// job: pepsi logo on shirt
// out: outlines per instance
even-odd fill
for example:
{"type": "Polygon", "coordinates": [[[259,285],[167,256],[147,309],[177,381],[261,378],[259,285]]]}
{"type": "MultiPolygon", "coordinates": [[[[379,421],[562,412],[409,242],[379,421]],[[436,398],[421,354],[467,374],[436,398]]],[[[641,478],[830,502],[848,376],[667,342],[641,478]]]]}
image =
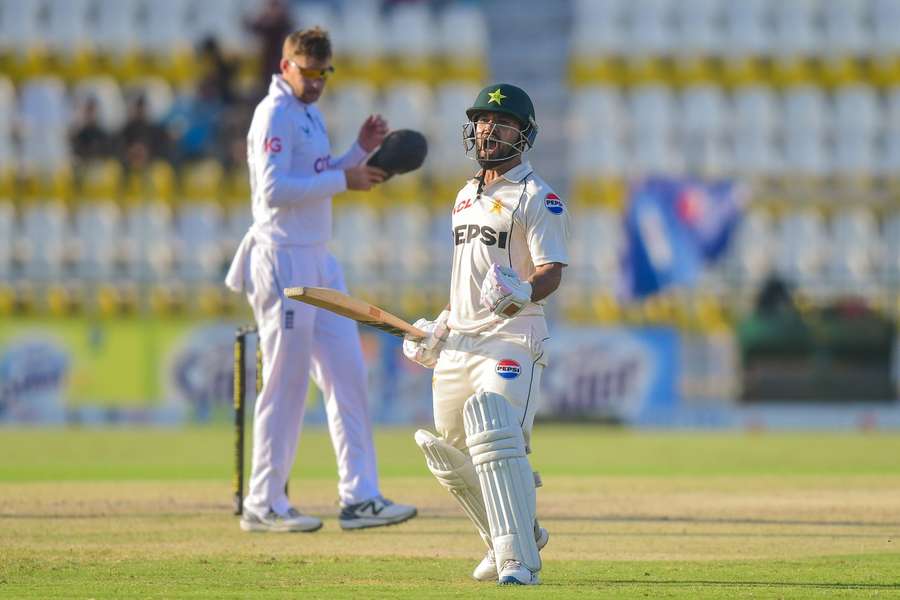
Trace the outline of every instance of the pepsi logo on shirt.
{"type": "Polygon", "coordinates": [[[505,379],[515,379],[521,374],[521,367],[519,363],[512,359],[502,359],[497,364],[495,368],[496,373],[501,377],[505,379]]]}

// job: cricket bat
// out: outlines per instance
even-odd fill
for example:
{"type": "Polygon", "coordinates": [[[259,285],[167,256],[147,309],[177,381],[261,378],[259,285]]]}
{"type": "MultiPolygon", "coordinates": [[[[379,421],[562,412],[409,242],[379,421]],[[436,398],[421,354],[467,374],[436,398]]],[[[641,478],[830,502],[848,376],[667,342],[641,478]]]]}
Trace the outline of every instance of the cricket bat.
{"type": "Polygon", "coordinates": [[[409,336],[415,339],[425,338],[427,334],[400,318],[376,306],[333,289],[320,287],[292,287],[283,289],[285,296],[335,313],[400,337],[409,336]]]}

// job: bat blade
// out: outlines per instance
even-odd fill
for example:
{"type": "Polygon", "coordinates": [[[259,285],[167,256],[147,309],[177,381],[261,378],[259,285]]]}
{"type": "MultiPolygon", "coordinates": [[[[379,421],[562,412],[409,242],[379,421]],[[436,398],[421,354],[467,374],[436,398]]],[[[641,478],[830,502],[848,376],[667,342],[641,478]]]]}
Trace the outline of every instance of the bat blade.
{"type": "Polygon", "coordinates": [[[284,293],[286,297],[306,303],[352,319],[358,322],[374,327],[391,334],[401,337],[408,336],[415,339],[423,339],[427,334],[404,320],[372,304],[330,288],[304,286],[285,288],[284,293]]]}

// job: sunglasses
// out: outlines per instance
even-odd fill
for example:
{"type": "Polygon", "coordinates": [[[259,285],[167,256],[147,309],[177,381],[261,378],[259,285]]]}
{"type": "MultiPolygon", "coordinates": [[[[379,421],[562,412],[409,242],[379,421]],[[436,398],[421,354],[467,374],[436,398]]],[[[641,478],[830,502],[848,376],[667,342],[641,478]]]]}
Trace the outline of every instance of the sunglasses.
{"type": "Polygon", "coordinates": [[[299,72],[303,78],[313,80],[318,79],[327,80],[330,75],[334,73],[334,67],[330,66],[324,69],[319,69],[302,67],[294,61],[289,59],[290,64],[294,66],[299,72]]]}

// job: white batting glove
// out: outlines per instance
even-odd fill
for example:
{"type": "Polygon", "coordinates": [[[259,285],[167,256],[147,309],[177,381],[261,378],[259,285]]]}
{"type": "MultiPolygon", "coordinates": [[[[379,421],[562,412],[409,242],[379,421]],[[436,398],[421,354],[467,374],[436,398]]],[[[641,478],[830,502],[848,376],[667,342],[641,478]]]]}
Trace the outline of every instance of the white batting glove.
{"type": "Polygon", "coordinates": [[[509,318],[515,316],[531,301],[532,287],[530,283],[521,281],[513,269],[493,263],[486,276],[481,287],[481,304],[499,317],[509,318]]]}
{"type": "Polygon", "coordinates": [[[410,360],[430,369],[434,368],[449,334],[447,323],[450,311],[444,310],[434,322],[423,318],[416,321],[413,325],[427,333],[426,337],[420,340],[415,340],[405,337],[403,344],[403,353],[410,360]]]}

